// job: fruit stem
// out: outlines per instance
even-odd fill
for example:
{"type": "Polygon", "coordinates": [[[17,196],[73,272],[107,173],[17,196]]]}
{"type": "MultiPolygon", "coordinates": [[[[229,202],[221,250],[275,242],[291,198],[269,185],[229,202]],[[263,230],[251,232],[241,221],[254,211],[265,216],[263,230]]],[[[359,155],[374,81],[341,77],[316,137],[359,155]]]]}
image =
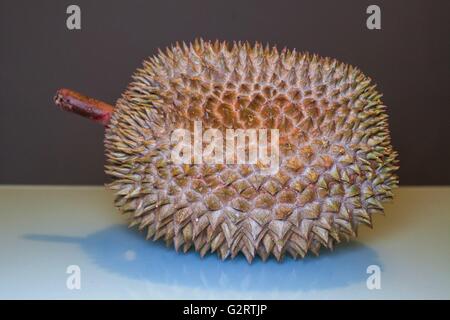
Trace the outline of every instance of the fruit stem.
{"type": "Polygon", "coordinates": [[[55,104],[64,110],[77,114],[94,121],[102,124],[106,126],[109,122],[111,116],[114,110],[113,106],[106,103],[83,95],[79,93],[72,90],[63,88],[63,89],[58,90],[54,98],[55,104]]]}

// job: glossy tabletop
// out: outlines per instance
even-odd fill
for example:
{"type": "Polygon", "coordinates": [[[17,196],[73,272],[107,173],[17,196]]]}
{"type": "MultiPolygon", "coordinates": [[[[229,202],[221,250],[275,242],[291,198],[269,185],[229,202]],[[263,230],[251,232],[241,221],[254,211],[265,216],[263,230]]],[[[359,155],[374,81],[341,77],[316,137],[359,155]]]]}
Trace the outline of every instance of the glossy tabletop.
{"type": "Polygon", "coordinates": [[[251,265],[241,256],[233,260],[222,261],[214,254],[201,258],[196,252],[179,253],[159,242],[146,241],[144,234],[127,227],[125,220],[113,206],[111,193],[102,187],[26,186],[0,186],[0,299],[31,298],[93,299],[100,298],[122,299],[373,299],[385,298],[450,299],[450,187],[403,187],[396,189],[394,201],[386,205],[386,215],[374,217],[374,230],[362,226],[356,241],[339,244],[333,252],[322,250],[320,257],[308,256],[302,260],[285,259],[280,263],[272,259],[264,262],[256,258],[251,265]],[[80,288],[73,284],[79,280],[80,288]]]}

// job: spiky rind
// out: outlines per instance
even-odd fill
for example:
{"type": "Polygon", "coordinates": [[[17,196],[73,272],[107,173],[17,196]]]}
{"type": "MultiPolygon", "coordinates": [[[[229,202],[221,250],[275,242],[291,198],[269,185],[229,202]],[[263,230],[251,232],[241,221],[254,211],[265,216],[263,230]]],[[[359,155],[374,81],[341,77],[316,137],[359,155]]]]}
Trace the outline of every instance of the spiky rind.
{"type": "Polygon", "coordinates": [[[215,252],[223,259],[242,253],[250,262],[257,254],[265,261],[271,254],[280,260],[286,252],[296,258],[305,256],[309,250],[317,255],[321,246],[332,248],[336,242],[354,237],[360,224],[372,225],[372,214],[383,212],[382,202],[392,198],[392,188],[397,185],[397,154],[391,146],[385,107],[370,80],[357,69],[332,59],[293,51],[240,43],[210,42],[199,40],[192,44],[178,44],[145,61],[143,67],[134,74],[134,80],[118,102],[107,129],[105,141],[107,160],[106,171],[113,179],[109,186],[116,194],[115,204],[123,212],[129,214],[131,225],[147,230],[147,238],[164,240],[184,252],[193,247],[203,255],[210,251],[215,252]],[[204,128],[264,128],[280,130],[280,169],[276,175],[265,175],[257,165],[176,165],[170,161],[170,133],[177,128],[191,128],[194,120],[201,121],[204,128]]]}

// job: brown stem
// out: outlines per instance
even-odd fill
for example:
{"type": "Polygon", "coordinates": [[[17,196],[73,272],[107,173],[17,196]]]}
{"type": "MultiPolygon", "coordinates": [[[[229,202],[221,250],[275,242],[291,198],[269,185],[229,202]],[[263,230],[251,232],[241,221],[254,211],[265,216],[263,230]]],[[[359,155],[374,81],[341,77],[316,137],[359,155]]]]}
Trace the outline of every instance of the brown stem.
{"type": "Polygon", "coordinates": [[[114,108],[110,105],[104,102],[88,97],[76,92],[69,89],[59,89],[54,98],[55,104],[64,110],[77,114],[104,125],[107,125],[113,112],[114,108]]]}

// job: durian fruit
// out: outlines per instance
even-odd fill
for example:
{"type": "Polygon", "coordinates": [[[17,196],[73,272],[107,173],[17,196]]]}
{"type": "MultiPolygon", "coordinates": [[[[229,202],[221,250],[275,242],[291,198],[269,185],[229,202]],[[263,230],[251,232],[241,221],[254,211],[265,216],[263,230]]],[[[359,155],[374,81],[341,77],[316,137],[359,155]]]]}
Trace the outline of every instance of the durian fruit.
{"type": "Polygon", "coordinates": [[[106,124],[105,146],[107,159],[106,171],[114,180],[107,186],[115,192],[115,206],[130,217],[130,225],[145,231],[148,239],[161,239],[178,250],[186,251],[193,247],[201,256],[214,251],[223,259],[242,253],[250,263],[257,254],[265,261],[271,254],[279,261],[286,253],[295,258],[304,256],[310,251],[318,255],[321,246],[332,249],[336,243],[355,237],[360,224],[372,226],[372,214],[383,213],[383,202],[392,198],[392,189],[397,186],[397,154],[391,146],[386,109],[371,80],[354,67],[332,59],[286,49],[280,50],[259,44],[197,41],[191,44],[178,44],[144,61],[142,68],[137,70],[131,83],[113,108],[65,89],[59,91],[55,99],[59,106],[106,124]],[[280,129],[280,164],[277,174],[268,174],[257,164],[176,164],[171,161],[171,133],[178,128],[192,128],[193,121],[201,121],[203,128],[234,129],[260,128],[280,129]]]}

